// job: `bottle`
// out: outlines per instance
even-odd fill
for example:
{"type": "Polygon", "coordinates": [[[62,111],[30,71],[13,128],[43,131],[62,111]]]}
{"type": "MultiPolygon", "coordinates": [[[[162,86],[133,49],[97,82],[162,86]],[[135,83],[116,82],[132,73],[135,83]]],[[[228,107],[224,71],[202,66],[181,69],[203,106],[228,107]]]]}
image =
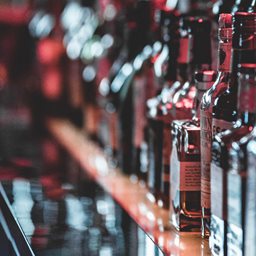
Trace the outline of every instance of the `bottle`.
{"type": "Polygon", "coordinates": [[[189,120],[176,120],[172,122],[173,147],[171,155],[171,200],[172,206],[171,219],[175,227],[180,231],[199,231],[201,222],[200,191],[200,143],[200,103],[203,95],[213,84],[216,79],[216,73],[210,69],[206,71],[200,71],[195,74],[195,79],[197,92],[194,103],[194,107],[192,111],[193,115],[193,118],[189,120]]]}
{"type": "Polygon", "coordinates": [[[247,163],[247,175],[246,190],[245,217],[245,247],[244,254],[250,256],[254,256],[256,253],[256,229],[255,231],[256,220],[255,216],[256,212],[256,203],[255,199],[256,191],[256,139],[256,130],[255,128],[252,132],[252,137],[253,137],[248,144],[247,149],[246,161],[247,163]]]}
{"type": "Polygon", "coordinates": [[[253,63],[255,55],[254,37],[251,37],[250,33],[254,34],[254,13],[239,13],[234,15],[233,22],[233,33],[232,46],[233,50],[232,57],[232,78],[229,84],[228,89],[217,98],[214,104],[213,109],[213,136],[217,133],[232,127],[232,124],[236,121],[237,117],[236,103],[237,97],[237,64],[246,62],[253,63]]]}
{"type": "Polygon", "coordinates": [[[231,14],[220,14],[219,21],[219,26],[218,35],[219,39],[218,62],[218,73],[217,78],[214,84],[203,96],[200,109],[200,121],[201,157],[201,196],[202,218],[202,237],[206,237],[209,236],[210,224],[210,170],[211,156],[212,134],[212,109],[215,98],[222,92],[227,89],[228,83],[230,79],[230,66],[231,58],[232,36],[232,18],[231,14]]]}
{"type": "MultiPolygon", "coordinates": [[[[147,120],[148,124],[147,128],[148,134],[148,148],[149,152],[148,159],[148,186],[150,190],[149,198],[155,201],[160,198],[160,190],[167,192],[161,195],[169,194],[169,154],[168,154],[170,147],[168,146],[170,142],[168,133],[169,129],[169,122],[170,116],[168,113],[161,110],[161,106],[162,106],[170,102],[166,102],[171,98],[171,93],[175,91],[176,85],[173,84],[177,78],[177,55],[179,47],[178,36],[178,17],[176,12],[161,12],[164,16],[163,29],[163,33],[162,35],[164,44],[161,52],[158,58],[154,64],[155,74],[162,89],[160,93],[154,98],[152,98],[147,102],[148,106],[147,120]],[[166,64],[164,58],[167,59],[166,64]],[[168,94],[168,97],[164,97],[168,94]]],[[[168,200],[164,200],[164,204],[168,209],[168,200]]]]}
{"type": "Polygon", "coordinates": [[[245,212],[246,198],[246,186],[248,170],[247,153],[247,146],[253,135],[251,132],[255,126],[256,122],[256,95],[255,91],[256,81],[256,64],[241,64],[239,67],[239,75],[238,82],[239,86],[238,91],[238,111],[240,117],[236,124],[236,128],[232,129],[232,133],[234,140],[241,137],[241,139],[232,143],[229,155],[229,169],[227,175],[227,221],[228,225],[227,232],[227,255],[244,255],[245,251],[245,242],[247,238],[245,235],[245,224],[246,220],[245,218],[246,210],[245,212]]]}
{"type": "Polygon", "coordinates": [[[142,0],[138,2],[134,11],[136,15],[132,22],[128,22],[129,29],[128,33],[126,61],[111,83],[110,88],[112,93],[112,97],[117,119],[115,131],[117,132],[118,156],[117,156],[120,167],[126,174],[134,174],[133,167],[133,121],[134,123],[133,98],[134,82],[136,83],[140,78],[139,73],[144,64],[149,58],[148,52],[143,50],[145,45],[149,43],[150,37],[149,32],[150,32],[148,19],[143,20],[143,17],[150,17],[151,9],[151,2],[142,0]]]}
{"type": "MultiPolygon", "coordinates": [[[[219,133],[213,138],[212,150],[211,175],[211,231],[209,243],[213,255],[226,255],[227,249],[226,235],[227,231],[227,172],[228,168],[227,155],[231,145],[234,140],[238,140],[245,134],[244,131],[248,132],[248,126],[240,122],[243,128],[238,128],[233,132],[229,130],[219,133]]],[[[255,43],[256,13],[235,13],[233,20],[232,56],[232,77],[227,91],[226,91],[216,99],[213,109],[213,124],[212,128],[213,136],[217,132],[229,127],[232,127],[232,121],[236,120],[237,116],[237,102],[238,80],[237,74],[238,72],[238,64],[249,63],[255,63],[256,58],[255,43]]]]}

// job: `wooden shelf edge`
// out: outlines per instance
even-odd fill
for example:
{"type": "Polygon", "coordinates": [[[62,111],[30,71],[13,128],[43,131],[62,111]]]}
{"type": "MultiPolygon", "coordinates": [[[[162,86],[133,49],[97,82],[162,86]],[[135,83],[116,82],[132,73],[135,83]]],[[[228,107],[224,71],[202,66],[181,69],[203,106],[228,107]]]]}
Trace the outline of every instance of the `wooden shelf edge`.
{"type": "Polygon", "coordinates": [[[88,139],[86,135],[67,120],[61,119],[47,119],[47,125],[48,129],[55,138],[80,164],[83,170],[85,171],[116,200],[151,238],[167,255],[180,255],[184,256],[189,255],[210,255],[208,245],[208,241],[203,239],[198,235],[187,233],[179,233],[172,229],[169,224],[169,212],[156,206],[156,205],[150,202],[146,198],[148,190],[137,183],[132,182],[130,178],[122,174],[120,170],[111,168],[108,163],[107,157],[104,153],[102,149],[98,147],[95,143],[88,139]]]}

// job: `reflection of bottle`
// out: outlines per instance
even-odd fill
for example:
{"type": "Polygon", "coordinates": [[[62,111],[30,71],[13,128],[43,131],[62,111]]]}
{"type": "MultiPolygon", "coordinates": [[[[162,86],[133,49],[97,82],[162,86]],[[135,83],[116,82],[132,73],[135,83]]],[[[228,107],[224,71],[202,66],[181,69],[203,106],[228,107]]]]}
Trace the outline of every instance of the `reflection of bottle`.
{"type": "MultiPolygon", "coordinates": [[[[213,111],[213,135],[217,132],[231,127],[233,122],[237,116],[237,100],[238,78],[238,63],[242,64],[247,62],[251,63],[255,63],[256,58],[255,43],[255,27],[256,13],[236,13],[233,18],[232,59],[232,75],[230,84],[230,88],[217,98],[213,111]]],[[[227,210],[227,174],[228,166],[227,159],[227,154],[232,142],[240,138],[245,134],[238,129],[237,133],[233,134],[231,129],[225,132],[219,133],[214,137],[212,147],[211,180],[211,223],[210,246],[213,255],[226,255],[227,210]]],[[[244,129],[248,131],[248,126],[244,126],[244,129]]]]}
{"type": "Polygon", "coordinates": [[[209,236],[209,232],[210,210],[210,171],[211,155],[212,133],[212,107],[215,99],[223,90],[227,89],[228,83],[230,76],[231,46],[232,48],[232,27],[231,29],[232,21],[232,16],[229,14],[221,14],[219,20],[219,54],[218,71],[218,75],[216,80],[212,87],[205,93],[202,99],[200,117],[200,123],[201,131],[200,135],[201,141],[201,195],[202,217],[202,237],[209,236]]]}
{"type": "Polygon", "coordinates": [[[216,78],[215,71],[208,71],[203,71],[196,73],[195,77],[197,93],[195,99],[193,114],[193,119],[189,120],[176,120],[172,122],[173,145],[171,156],[171,192],[172,214],[171,219],[176,228],[181,231],[199,231],[201,221],[200,194],[200,146],[200,108],[199,108],[202,96],[212,85],[216,78]]]}
{"type": "Polygon", "coordinates": [[[231,137],[232,135],[232,140],[236,141],[232,145],[229,155],[229,171],[227,175],[227,220],[228,224],[227,243],[227,251],[228,255],[244,255],[245,243],[245,220],[246,186],[248,162],[246,157],[247,153],[246,149],[251,137],[251,132],[256,123],[256,95],[255,91],[256,81],[256,64],[241,64],[239,68],[238,89],[238,108],[239,118],[232,130],[231,137]]]}

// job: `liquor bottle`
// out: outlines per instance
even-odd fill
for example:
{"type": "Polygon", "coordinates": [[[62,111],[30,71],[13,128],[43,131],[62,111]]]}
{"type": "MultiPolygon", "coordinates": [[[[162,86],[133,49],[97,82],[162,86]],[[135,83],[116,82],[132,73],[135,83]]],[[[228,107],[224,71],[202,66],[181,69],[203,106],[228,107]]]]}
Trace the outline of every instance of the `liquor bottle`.
{"type": "Polygon", "coordinates": [[[210,222],[210,169],[211,157],[212,135],[212,109],[215,98],[222,92],[227,89],[228,83],[230,79],[230,66],[231,58],[232,36],[232,18],[231,14],[226,14],[222,13],[224,14],[220,14],[219,21],[219,28],[218,35],[219,39],[218,60],[218,73],[216,81],[213,85],[203,96],[201,104],[200,121],[201,157],[201,195],[202,217],[202,236],[205,237],[209,236],[210,222]]]}
{"type": "Polygon", "coordinates": [[[171,166],[170,170],[171,174],[171,199],[172,207],[171,218],[172,222],[176,228],[181,231],[199,231],[201,222],[200,191],[200,177],[201,175],[200,160],[200,103],[203,95],[213,84],[216,79],[216,72],[209,70],[205,71],[200,71],[195,74],[196,91],[196,95],[192,112],[193,114],[193,118],[189,120],[176,120],[172,122],[173,147],[171,155],[171,166]]]}
{"type": "MultiPolygon", "coordinates": [[[[234,14],[233,21],[232,56],[232,77],[227,90],[216,99],[213,109],[213,125],[212,123],[213,135],[225,129],[232,127],[232,121],[235,121],[237,117],[237,101],[238,79],[237,75],[238,71],[238,64],[249,63],[255,63],[256,58],[255,41],[256,13],[238,13],[240,12],[234,14]]],[[[235,140],[239,140],[244,134],[239,128],[236,133],[229,130],[219,133],[214,137],[212,147],[211,178],[211,222],[210,247],[213,255],[224,255],[226,254],[227,210],[227,171],[228,169],[227,154],[232,142],[235,140]]],[[[242,131],[247,130],[248,133],[248,126],[244,125],[242,131]]]]}
{"type": "MultiPolygon", "coordinates": [[[[163,62],[156,60],[155,65],[155,76],[160,78],[159,80],[162,85],[162,89],[159,95],[147,102],[148,108],[148,148],[149,152],[148,159],[148,180],[147,182],[150,192],[147,197],[153,201],[160,199],[164,201],[161,204],[168,208],[168,200],[163,199],[164,195],[169,195],[169,158],[171,145],[169,125],[172,118],[167,107],[171,107],[172,96],[181,85],[187,79],[191,53],[191,36],[188,32],[182,42],[181,38],[177,43],[178,21],[177,14],[173,12],[165,16],[166,21],[164,23],[169,25],[169,33],[168,38],[170,38],[169,42],[165,44],[158,58],[162,58],[161,55],[169,55],[169,62],[167,68],[167,72],[165,77],[166,81],[165,83],[161,82],[161,76],[163,80],[164,75],[161,69],[163,62]],[[177,64],[181,72],[181,81],[178,81],[177,72],[177,64]],[[177,63],[177,58],[176,53],[179,52],[180,63],[177,63]],[[178,51],[179,47],[178,42],[182,50],[178,51]],[[165,194],[160,192],[165,190],[165,194]]],[[[188,27],[186,26],[186,31],[188,31],[188,27]]],[[[164,37],[167,37],[166,33],[164,37]]]]}
{"type": "Polygon", "coordinates": [[[142,0],[137,3],[135,10],[135,17],[128,24],[129,27],[127,43],[127,48],[126,61],[111,83],[110,87],[112,94],[113,103],[115,110],[114,110],[117,114],[115,128],[118,147],[118,161],[123,172],[127,174],[133,174],[132,168],[133,166],[133,124],[134,120],[133,101],[134,82],[144,83],[139,74],[145,63],[149,58],[148,52],[143,50],[145,46],[150,42],[150,25],[149,18],[151,14],[151,2],[142,0]],[[144,19],[144,17],[149,17],[144,19]]]}
{"type": "Polygon", "coordinates": [[[253,139],[252,137],[251,141],[249,143],[248,142],[246,159],[247,163],[247,176],[246,189],[245,218],[245,246],[244,255],[253,256],[256,254],[256,232],[255,228],[256,222],[256,203],[255,199],[256,191],[256,130],[255,128],[252,132],[253,139]]]}
{"type": "Polygon", "coordinates": [[[239,85],[238,92],[238,106],[239,118],[235,126],[232,130],[233,139],[236,140],[232,145],[229,154],[229,169],[227,175],[227,221],[228,225],[227,234],[227,255],[244,255],[245,251],[245,242],[247,238],[245,235],[245,225],[246,217],[245,219],[246,191],[247,172],[249,167],[247,160],[247,146],[253,136],[251,132],[255,126],[256,122],[256,95],[255,91],[256,81],[256,64],[239,64],[238,85],[239,85]],[[237,137],[242,139],[237,141],[237,137]]]}

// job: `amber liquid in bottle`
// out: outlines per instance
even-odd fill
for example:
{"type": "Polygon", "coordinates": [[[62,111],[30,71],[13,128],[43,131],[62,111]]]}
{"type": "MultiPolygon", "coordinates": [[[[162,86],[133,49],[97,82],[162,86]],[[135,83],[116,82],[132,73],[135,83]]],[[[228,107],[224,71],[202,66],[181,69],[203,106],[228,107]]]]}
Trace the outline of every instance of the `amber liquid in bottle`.
{"type": "Polygon", "coordinates": [[[171,193],[172,211],[171,216],[174,226],[181,231],[199,231],[201,222],[200,191],[201,164],[200,163],[200,110],[199,106],[203,95],[213,84],[216,78],[215,71],[201,71],[195,75],[197,94],[194,103],[193,116],[193,120],[177,120],[173,121],[172,125],[173,147],[171,155],[171,193]]]}

